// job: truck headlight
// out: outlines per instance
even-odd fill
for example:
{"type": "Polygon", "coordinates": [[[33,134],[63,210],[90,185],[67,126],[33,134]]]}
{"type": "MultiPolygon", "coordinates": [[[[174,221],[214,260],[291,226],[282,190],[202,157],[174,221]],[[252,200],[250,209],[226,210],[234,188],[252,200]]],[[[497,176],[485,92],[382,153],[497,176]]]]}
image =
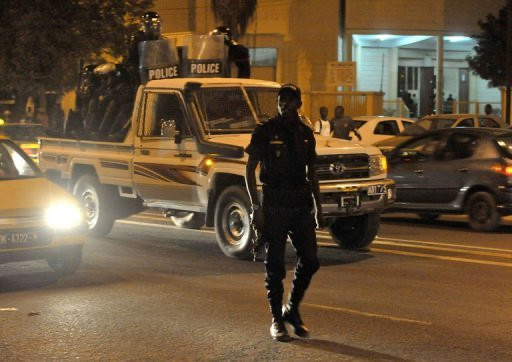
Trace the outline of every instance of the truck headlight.
{"type": "Polygon", "coordinates": [[[387,171],[387,160],[385,156],[381,155],[372,155],[374,156],[370,156],[370,177],[375,176],[386,173],[387,171]]]}
{"type": "Polygon", "coordinates": [[[70,203],[62,203],[60,204],[55,204],[49,207],[45,211],[45,218],[46,224],[50,227],[54,229],[61,230],[67,230],[78,227],[82,224],[82,214],[80,208],[70,203]]]}

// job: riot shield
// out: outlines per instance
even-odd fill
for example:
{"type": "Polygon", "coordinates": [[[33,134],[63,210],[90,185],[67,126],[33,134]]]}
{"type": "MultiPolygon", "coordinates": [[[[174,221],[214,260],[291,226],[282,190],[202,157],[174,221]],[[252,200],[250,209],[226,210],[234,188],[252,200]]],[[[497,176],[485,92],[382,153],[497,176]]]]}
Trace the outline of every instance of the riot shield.
{"type": "Polygon", "coordinates": [[[179,60],[176,49],[174,39],[159,39],[140,42],[138,45],[139,51],[139,71],[141,83],[144,84],[151,80],[160,79],[173,78],[181,76],[180,71],[179,60]]]}
{"type": "Polygon", "coordinates": [[[184,44],[182,56],[183,62],[183,77],[229,77],[228,50],[224,43],[224,36],[220,35],[192,35],[184,40],[184,44]]]}

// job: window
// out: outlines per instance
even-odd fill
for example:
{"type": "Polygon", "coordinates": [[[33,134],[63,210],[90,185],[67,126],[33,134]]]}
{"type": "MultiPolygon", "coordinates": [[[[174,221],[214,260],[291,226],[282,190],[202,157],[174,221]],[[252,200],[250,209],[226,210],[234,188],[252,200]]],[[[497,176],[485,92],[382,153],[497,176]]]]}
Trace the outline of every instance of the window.
{"type": "Polygon", "coordinates": [[[257,115],[259,122],[263,122],[276,115],[277,113],[277,96],[278,90],[277,88],[247,87],[246,90],[257,115]]]}
{"type": "Polygon", "coordinates": [[[277,48],[249,48],[249,53],[251,64],[251,66],[256,67],[275,67],[277,63],[277,48]]]}
{"type": "Polygon", "coordinates": [[[474,127],[474,119],[472,118],[468,118],[463,120],[456,125],[456,127],[474,127]]]}
{"type": "Polygon", "coordinates": [[[401,161],[405,162],[424,161],[433,158],[440,143],[441,139],[441,135],[430,135],[432,136],[423,137],[405,145],[403,147],[399,148],[396,154],[401,161]]]}
{"type": "Polygon", "coordinates": [[[496,128],[500,128],[500,125],[494,120],[490,118],[479,117],[479,121],[480,127],[496,128]]]}
{"type": "Polygon", "coordinates": [[[381,135],[396,135],[400,132],[399,129],[397,122],[394,120],[388,120],[386,121],[380,121],[376,126],[374,130],[374,134],[381,135]]]}
{"type": "Polygon", "coordinates": [[[28,177],[37,177],[42,176],[40,172],[28,157],[21,151],[9,142],[0,142],[0,179],[8,179],[28,177]]]}
{"type": "Polygon", "coordinates": [[[444,160],[456,160],[463,159],[471,157],[474,153],[478,145],[478,136],[469,134],[452,134],[448,139],[446,144],[441,153],[440,157],[444,160]]]}
{"type": "Polygon", "coordinates": [[[362,126],[368,121],[362,120],[353,120],[353,127],[356,129],[362,128],[360,127],[362,126]]]}
{"type": "Polygon", "coordinates": [[[173,125],[180,130],[182,137],[186,137],[191,135],[183,110],[182,104],[179,96],[175,93],[156,93],[148,92],[145,99],[143,113],[143,127],[142,132],[139,132],[141,136],[150,137],[168,137],[164,132],[164,127],[173,125]]]}

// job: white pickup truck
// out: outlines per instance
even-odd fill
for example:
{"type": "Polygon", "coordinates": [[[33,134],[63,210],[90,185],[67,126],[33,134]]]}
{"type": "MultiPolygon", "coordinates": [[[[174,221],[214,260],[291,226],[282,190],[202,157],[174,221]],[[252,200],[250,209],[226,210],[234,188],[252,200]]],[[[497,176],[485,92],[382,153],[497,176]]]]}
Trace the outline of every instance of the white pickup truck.
{"type": "MultiPolygon", "coordinates": [[[[248,144],[254,127],[276,113],[278,83],[249,79],[213,78],[177,78],[151,81],[139,88],[132,115],[132,125],[123,142],[109,142],[48,138],[41,139],[40,166],[49,178],[66,185],[81,202],[85,210],[90,234],[103,235],[109,233],[116,219],[127,217],[147,207],[161,210],[180,227],[199,228],[205,225],[215,227],[218,243],[223,252],[230,257],[247,258],[251,255],[250,201],[245,187],[245,169],[247,157],[243,150],[248,144]]],[[[386,177],[386,161],[377,148],[341,140],[317,136],[317,150],[318,157],[317,168],[324,214],[334,241],[344,248],[363,248],[371,243],[379,229],[379,215],[395,198],[394,182],[386,177]]]]}

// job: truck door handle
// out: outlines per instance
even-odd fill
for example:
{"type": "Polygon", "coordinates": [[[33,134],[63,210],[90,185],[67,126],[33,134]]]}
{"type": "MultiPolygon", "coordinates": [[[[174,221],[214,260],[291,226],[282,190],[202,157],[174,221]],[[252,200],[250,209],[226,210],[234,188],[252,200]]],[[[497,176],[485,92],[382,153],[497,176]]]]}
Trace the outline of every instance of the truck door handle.
{"type": "Polygon", "coordinates": [[[468,172],[468,168],[460,168],[456,171],[463,173],[467,173],[468,172]]]}
{"type": "Polygon", "coordinates": [[[150,150],[143,149],[140,151],[142,155],[150,155],[150,150]]]}
{"type": "Polygon", "coordinates": [[[414,170],[414,174],[415,173],[419,175],[422,175],[424,171],[425,170],[419,169],[418,170],[414,170]]]}

